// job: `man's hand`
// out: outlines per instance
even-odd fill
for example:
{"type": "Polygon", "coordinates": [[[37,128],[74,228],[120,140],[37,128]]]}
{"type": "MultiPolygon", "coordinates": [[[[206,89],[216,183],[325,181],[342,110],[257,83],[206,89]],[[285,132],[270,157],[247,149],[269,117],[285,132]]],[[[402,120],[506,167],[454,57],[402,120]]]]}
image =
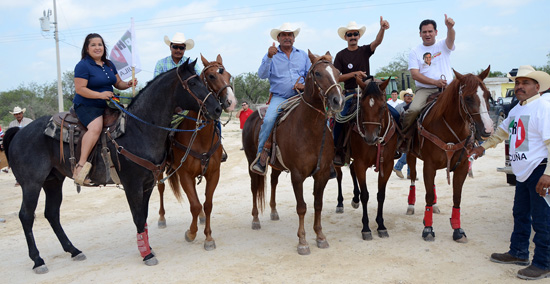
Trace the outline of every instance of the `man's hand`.
{"type": "Polygon", "coordinates": [[[298,91],[302,91],[303,92],[305,88],[305,86],[304,85],[300,83],[296,83],[294,87],[294,89],[298,91]]]}
{"type": "Polygon", "coordinates": [[[536,186],[536,192],[542,197],[546,196],[548,193],[549,188],[550,190],[550,176],[548,175],[543,174],[539,180],[536,186]]]}
{"type": "Polygon", "coordinates": [[[445,88],[447,84],[447,80],[443,79],[438,79],[437,81],[436,79],[434,85],[438,87],[439,88],[445,88]]]}
{"type": "Polygon", "coordinates": [[[468,151],[468,156],[476,155],[474,157],[474,159],[476,159],[482,156],[484,151],[485,151],[485,148],[481,147],[483,146],[478,146],[468,151]]]}
{"type": "Polygon", "coordinates": [[[389,22],[385,20],[384,21],[382,16],[380,16],[380,25],[381,29],[382,29],[386,30],[390,28],[389,22]]]}
{"type": "Polygon", "coordinates": [[[446,25],[448,29],[452,29],[454,27],[455,23],[453,19],[449,17],[448,18],[446,13],[445,16],[445,25],[446,25]]]}
{"type": "Polygon", "coordinates": [[[268,52],[267,54],[268,58],[272,58],[277,52],[277,48],[275,44],[275,42],[273,42],[273,45],[269,47],[268,52]]]}

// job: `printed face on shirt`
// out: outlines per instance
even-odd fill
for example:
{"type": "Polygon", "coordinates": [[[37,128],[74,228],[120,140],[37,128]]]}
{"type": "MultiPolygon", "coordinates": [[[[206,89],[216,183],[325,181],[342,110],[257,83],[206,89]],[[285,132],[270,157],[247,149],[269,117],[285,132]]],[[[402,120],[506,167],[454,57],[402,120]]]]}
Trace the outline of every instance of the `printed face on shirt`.
{"type": "Polygon", "coordinates": [[[423,57],[424,59],[425,65],[426,63],[429,67],[431,64],[432,57],[431,53],[427,52],[428,53],[425,53],[423,57]]]}
{"type": "Polygon", "coordinates": [[[515,94],[518,100],[522,101],[527,99],[530,98],[535,95],[539,92],[540,86],[535,80],[529,78],[523,77],[518,77],[515,81],[515,86],[514,88],[515,94]]]}
{"type": "Polygon", "coordinates": [[[435,44],[436,40],[437,32],[432,24],[427,24],[429,25],[424,25],[421,27],[420,36],[422,39],[424,45],[426,46],[430,46],[434,44],[435,44]]]}
{"type": "Polygon", "coordinates": [[[278,41],[282,48],[283,47],[292,47],[295,40],[294,33],[292,32],[280,32],[278,36],[277,37],[278,41]]]}
{"type": "Polygon", "coordinates": [[[186,47],[186,45],[184,44],[178,44],[172,43],[170,48],[172,57],[176,63],[180,61],[178,60],[181,60],[184,54],[186,47]]]}
{"type": "Polygon", "coordinates": [[[88,55],[93,59],[96,60],[100,60],[104,53],[104,47],[102,39],[98,37],[90,38],[87,48],[88,55]]]}

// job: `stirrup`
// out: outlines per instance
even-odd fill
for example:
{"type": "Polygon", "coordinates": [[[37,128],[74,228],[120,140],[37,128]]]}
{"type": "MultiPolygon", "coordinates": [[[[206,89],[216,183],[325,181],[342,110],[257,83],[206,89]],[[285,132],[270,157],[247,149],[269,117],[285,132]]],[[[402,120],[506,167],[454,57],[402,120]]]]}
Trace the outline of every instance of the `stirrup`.
{"type": "Polygon", "coordinates": [[[90,162],[87,162],[83,165],[78,164],[77,163],[76,168],[81,167],[83,167],[82,168],[78,174],[78,175],[73,177],[75,183],[79,185],[85,185],[86,179],[87,176],[91,169],[92,165],[90,162]]]}

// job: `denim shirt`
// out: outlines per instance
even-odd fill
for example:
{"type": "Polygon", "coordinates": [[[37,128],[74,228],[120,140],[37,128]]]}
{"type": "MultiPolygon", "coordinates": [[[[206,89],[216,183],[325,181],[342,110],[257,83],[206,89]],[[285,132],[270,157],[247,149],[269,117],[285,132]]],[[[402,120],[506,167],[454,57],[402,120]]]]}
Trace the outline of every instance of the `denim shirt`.
{"type": "MultiPolygon", "coordinates": [[[[189,57],[183,56],[181,60],[177,63],[174,62],[171,56],[167,56],[167,57],[161,59],[157,61],[154,72],[154,77],[156,77],[162,73],[163,73],[174,68],[178,67],[184,63],[188,58],[189,57]]],[[[199,75],[201,71],[198,60],[195,66],[195,67],[195,72],[199,75]]],[[[190,59],[190,62],[194,61],[190,59]]]]}
{"type": "Polygon", "coordinates": [[[263,58],[262,62],[258,70],[258,76],[262,79],[269,79],[270,85],[270,91],[275,96],[282,97],[286,99],[295,95],[298,93],[293,88],[299,77],[300,79],[300,83],[304,84],[304,79],[311,65],[308,55],[303,51],[293,47],[289,58],[278,46],[278,51],[272,58],[268,58],[266,53],[263,58]]]}

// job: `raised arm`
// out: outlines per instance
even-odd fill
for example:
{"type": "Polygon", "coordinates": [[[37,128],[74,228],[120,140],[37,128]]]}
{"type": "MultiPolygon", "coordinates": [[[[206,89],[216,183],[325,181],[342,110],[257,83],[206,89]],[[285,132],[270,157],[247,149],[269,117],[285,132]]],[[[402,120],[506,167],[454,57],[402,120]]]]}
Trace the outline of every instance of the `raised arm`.
{"type": "Polygon", "coordinates": [[[382,16],[380,16],[380,29],[376,37],[373,42],[372,41],[370,45],[371,51],[373,51],[374,52],[377,47],[378,46],[382,43],[384,36],[385,30],[389,29],[390,26],[389,25],[388,21],[385,20],[384,21],[382,16]]]}
{"type": "Polygon", "coordinates": [[[446,44],[448,48],[448,49],[452,50],[452,49],[454,45],[455,37],[455,33],[456,35],[454,28],[455,23],[453,19],[449,17],[448,18],[446,13],[445,16],[445,24],[447,27],[447,33],[446,44]]]}

